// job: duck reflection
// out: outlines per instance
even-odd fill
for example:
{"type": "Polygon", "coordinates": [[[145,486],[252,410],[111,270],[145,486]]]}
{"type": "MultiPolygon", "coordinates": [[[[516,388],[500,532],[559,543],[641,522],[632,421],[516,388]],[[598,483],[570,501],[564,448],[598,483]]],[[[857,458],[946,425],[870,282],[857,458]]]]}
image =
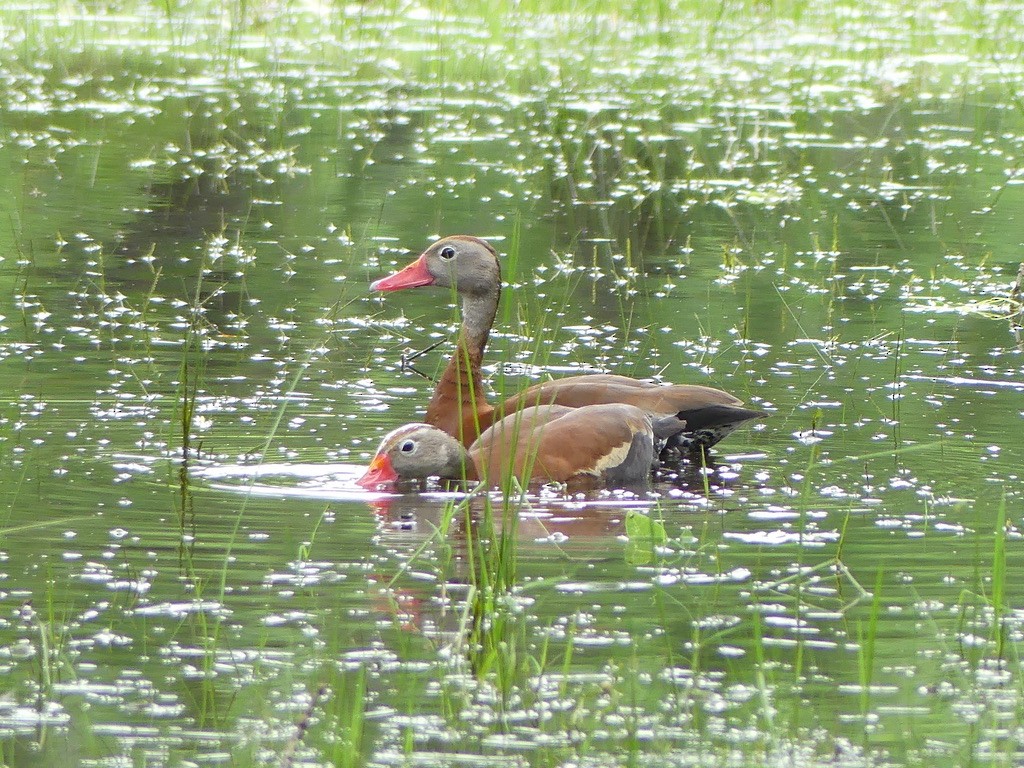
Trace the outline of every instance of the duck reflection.
{"type": "Polygon", "coordinates": [[[482,628],[490,625],[489,611],[502,609],[480,604],[484,594],[492,603],[500,592],[513,602],[529,582],[610,581],[600,575],[605,569],[617,572],[635,544],[628,539],[627,521],[631,515],[643,515],[659,521],[664,512],[658,502],[671,494],[673,499],[671,515],[685,514],[685,497],[693,496],[695,509],[703,510],[705,495],[721,485],[714,463],[699,467],[685,464],[676,469],[663,471],[645,488],[564,495],[545,488],[510,497],[430,482],[407,481],[396,488],[397,493],[367,501],[377,523],[378,543],[388,554],[373,577],[379,589],[376,608],[387,614],[402,631],[420,633],[438,643],[463,645],[476,632],[471,647],[479,646],[482,628]]]}

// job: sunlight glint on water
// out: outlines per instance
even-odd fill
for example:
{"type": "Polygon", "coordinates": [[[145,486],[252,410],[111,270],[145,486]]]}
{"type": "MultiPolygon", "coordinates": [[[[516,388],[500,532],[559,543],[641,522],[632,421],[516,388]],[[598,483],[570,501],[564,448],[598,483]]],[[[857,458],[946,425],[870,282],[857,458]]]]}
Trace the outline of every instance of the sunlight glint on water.
{"type": "MultiPolygon", "coordinates": [[[[1018,339],[1022,122],[1018,101],[1020,18],[1014,7],[799,5],[717,10],[635,3],[605,14],[572,6],[538,16],[530,1],[465,16],[381,4],[292,8],[17,7],[2,11],[0,142],[9,200],[0,267],[10,300],[0,316],[0,718],[0,763],[7,765],[402,765],[413,764],[1014,765],[1020,758],[1021,567],[1010,554],[1019,537],[1023,373],[1018,339]],[[506,289],[484,369],[492,392],[512,391],[548,375],[600,370],[724,387],[771,414],[720,445],[710,465],[667,468],[646,494],[532,492],[509,518],[498,498],[465,500],[463,493],[365,494],[353,484],[384,432],[422,416],[432,383],[401,366],[402,356],[451,338],[458,314],[444,290],[371,296],[368,282],[404,264],[438,234],[486,235],[502,253],[506,289]]],[[[434,377],[452,346],[444,343],[415,364],[434,377]]]]}

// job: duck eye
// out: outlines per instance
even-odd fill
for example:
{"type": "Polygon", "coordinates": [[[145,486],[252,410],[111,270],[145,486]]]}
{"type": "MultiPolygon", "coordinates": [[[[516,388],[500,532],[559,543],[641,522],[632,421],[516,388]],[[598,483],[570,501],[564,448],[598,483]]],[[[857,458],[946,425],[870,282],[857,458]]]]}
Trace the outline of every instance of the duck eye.
{"type": "Polygon", "coordinates": [[[450,246],[446,246],[441,249],[439,253],[440,257],[444,260],[449,260],[455,257],[456,253],[455,249],[450,246]]]}
{"type": "Polygon", "coordinates": [[[415,451],[416,447],[416,443],[412,440],[405,440],[399,447],[400,451],[404,453],[411,453],[415,451]]]}

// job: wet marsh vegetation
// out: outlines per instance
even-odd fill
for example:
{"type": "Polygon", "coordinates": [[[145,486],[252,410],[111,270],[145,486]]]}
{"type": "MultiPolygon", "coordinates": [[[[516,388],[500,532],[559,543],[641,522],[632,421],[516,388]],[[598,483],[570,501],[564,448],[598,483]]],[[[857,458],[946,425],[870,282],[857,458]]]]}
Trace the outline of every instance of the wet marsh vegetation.
{"type": "Polygon", "coordinates": [[[1015,4],[700,4],[635,1],[612,12],[595,3],[380,4],[323,6],[28,3],[0,9],[0,163],[7,191],[0,244],[0,765],[537,765],[1019,765],[1024,737],[1024,573],[1020,561],[1024,388],[1019,331],[1024,149],[1024,19],[1015,4]],[[458,311],[449,293],[426,289],[379,297],[367,288],[442,233],[486,236],[502,252],[505,289],[485,363],[489,389],[510,394],[545,376],[596,370],[723,387],[770,415],[718,445],[708,464],[666,468],[645,493],[366,494],[352,484],[384,433],[421,415],[433,385],[401,362],[438,341],[412,364],[434,377],[449,353],[458,311]]]}

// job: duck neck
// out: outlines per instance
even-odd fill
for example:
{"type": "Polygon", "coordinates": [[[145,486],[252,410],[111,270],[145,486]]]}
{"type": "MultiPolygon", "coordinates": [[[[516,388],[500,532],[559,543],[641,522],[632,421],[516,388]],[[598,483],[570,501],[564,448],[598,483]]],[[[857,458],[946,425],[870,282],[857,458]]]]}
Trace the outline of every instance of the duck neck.
{"type": "Polygon", "coordinates": [[[466,345],[470,349],[477,349],[481,358],[489,337],[496,315],[500,295],[498,289],[479,295],[467,295],[463,297],[462,306],[462,323],[460,329],[460,342],[466,345]]]}
{"type": "Polygon", "coordinates": [[[499,288],[486,293],[463,296],[462,321],[455,351],[449,361],[435,389],[426,414],[426,422],[435,425],[468,446],[491,424],[492,408],[487,402],[483,384],[481,367],[484,352],[496,314],[499,298],[499,288]]]}
{"type": "Polygon", "coordinates": [[[461,481],[473,481],[477,479],[477,475],[474,463],[465,447],[454,438],[445,452],[445,467],[441,474],[443,478],[461,481]]]}

